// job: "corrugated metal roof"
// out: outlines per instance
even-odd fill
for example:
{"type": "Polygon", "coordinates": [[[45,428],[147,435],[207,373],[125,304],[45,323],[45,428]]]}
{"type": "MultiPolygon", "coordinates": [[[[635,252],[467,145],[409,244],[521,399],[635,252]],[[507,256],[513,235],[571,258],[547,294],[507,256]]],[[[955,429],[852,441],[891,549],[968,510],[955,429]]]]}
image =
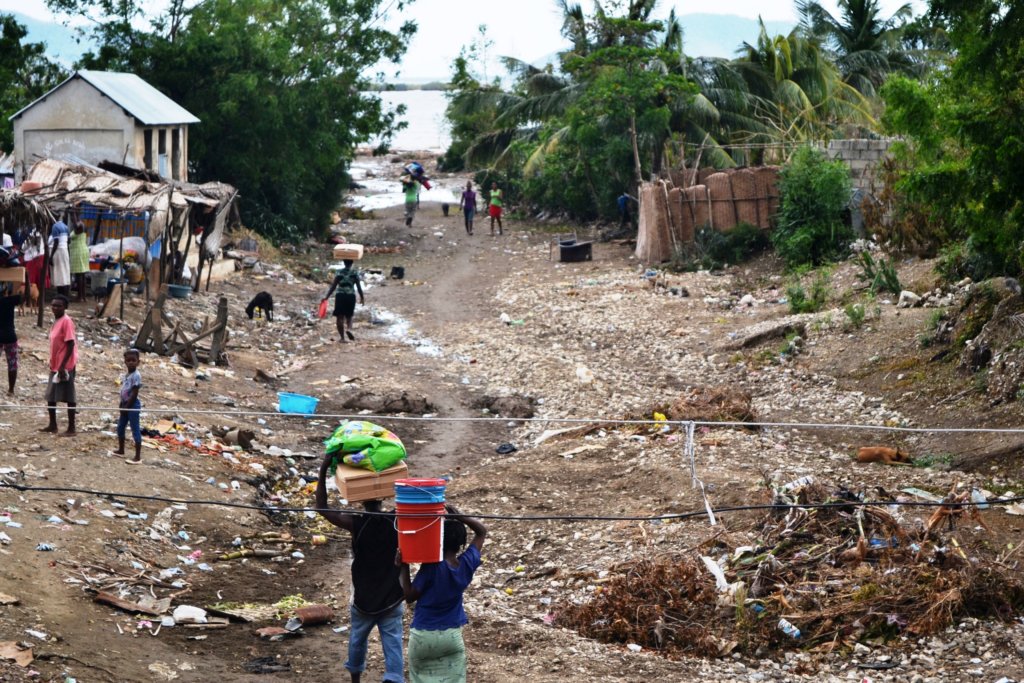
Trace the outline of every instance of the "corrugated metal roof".
{"type": "Polygon", "coordinates": [[[11,121],[74,79],[79,78],[83,79],[120,106],[144,125],[171,125],[200,123],[199,119],[142,79],[132,73],[79,70],[63,82],[41,97],[9,117],[11,121]]]}

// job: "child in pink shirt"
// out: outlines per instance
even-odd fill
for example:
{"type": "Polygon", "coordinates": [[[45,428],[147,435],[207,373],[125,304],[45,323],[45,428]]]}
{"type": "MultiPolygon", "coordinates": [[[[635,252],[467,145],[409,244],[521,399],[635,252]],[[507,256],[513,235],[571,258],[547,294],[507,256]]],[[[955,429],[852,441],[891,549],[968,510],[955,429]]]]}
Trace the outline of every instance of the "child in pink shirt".
{"type": "Polygon", "coordinates": [[[50,348],[49,368],[51,373],[46,391],[46,396],[49,418],[49,425],[39,431],[51,433],[57,433],[56,405],[59,402],[68,404],[68,429],[62,436],[74,436],[76,432],[75,427],[75,417],[76,395],[74,382],[78,356],[75,325],[66,312],[68,300],[64,295],[57,295],[52,302],[51,307],[55,320],[49,334],[50,348]]]}

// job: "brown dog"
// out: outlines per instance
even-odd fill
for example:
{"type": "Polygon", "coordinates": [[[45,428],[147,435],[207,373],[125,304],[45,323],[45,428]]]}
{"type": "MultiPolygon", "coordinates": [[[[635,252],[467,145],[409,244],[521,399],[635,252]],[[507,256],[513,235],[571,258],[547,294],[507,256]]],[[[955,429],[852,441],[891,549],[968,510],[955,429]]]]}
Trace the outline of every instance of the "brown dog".
{"type": "Polygon", "coordinates": [[[24,315],[27,310],[31,310],[38,307],[39,299],[39,293],[38,286],[34,283],[30,283],[27,290],[27,296],[24,286],[22,292],[22,301],[18,308],[19,314],[24,315]]]}
{"type": "Polygon", "coordinates": [[[887,465],[913,465],[912,461],[909,455],[900,451],[898,447],[896,448],[877,446],[870,447],[860,447],[855,458],[858,463],[870,463],[881,462],[887,465]]]}

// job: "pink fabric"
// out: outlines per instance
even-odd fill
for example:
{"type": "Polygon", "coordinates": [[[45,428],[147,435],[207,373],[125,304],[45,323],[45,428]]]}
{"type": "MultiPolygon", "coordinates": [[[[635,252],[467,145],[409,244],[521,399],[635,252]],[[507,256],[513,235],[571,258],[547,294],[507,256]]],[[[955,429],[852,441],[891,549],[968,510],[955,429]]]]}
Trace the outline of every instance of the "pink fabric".
{"type": "Polygon", "coordinates": [[[69,316],[65,314],[54,322],[49,334],[50,348],[50,371],[55,372],[61,369],[61,365],[65,359],[67,341],[75,341],[72,350],[70,359],[63,369],[70,371],[76,367],[78,359],[78,354],[75,325],[69,316]]]}

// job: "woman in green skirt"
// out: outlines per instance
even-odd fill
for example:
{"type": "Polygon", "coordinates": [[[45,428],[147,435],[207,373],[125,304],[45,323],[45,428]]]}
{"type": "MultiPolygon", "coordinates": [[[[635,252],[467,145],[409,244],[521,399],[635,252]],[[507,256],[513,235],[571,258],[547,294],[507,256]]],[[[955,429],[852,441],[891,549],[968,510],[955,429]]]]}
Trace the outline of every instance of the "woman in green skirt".
{"type": "Polygon", "coordinates": [[[401,562],[400,552],[398,558],[401,567],[399,578],[408,603],[416,603],[410,634],[407,659],[412,683],[464,683],[466,679],[466,657],[461,628],[468,622],[463,606],[463,594],[481,563],[481,550],[488,531],[480,521],[463,515],[452,506],[445,505],[448,515],[444,521],[442,562],[422,564],[414,580],[410,581],[409,565],[401,562]],[[467,540],[467,526],[474,531],[474,537],[465,552],[460,553],[467,540]]]}

